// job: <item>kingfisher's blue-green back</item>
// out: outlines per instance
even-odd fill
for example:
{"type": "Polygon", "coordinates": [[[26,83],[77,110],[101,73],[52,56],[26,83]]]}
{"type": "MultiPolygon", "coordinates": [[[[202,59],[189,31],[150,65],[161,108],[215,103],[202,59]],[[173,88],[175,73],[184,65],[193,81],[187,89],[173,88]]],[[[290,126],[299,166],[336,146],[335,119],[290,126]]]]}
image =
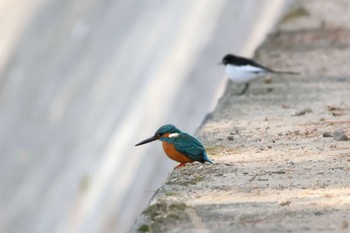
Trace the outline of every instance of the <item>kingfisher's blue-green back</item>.
{"type": "Polygon", "coordinates": [[[178,137],[175,137],[168,141],[174,145],[176,150],[191,159],[195,161],[212,163],[208,158],[204,147],[200,141],[188,134],[183,132],[182,131],[178,137]]]}

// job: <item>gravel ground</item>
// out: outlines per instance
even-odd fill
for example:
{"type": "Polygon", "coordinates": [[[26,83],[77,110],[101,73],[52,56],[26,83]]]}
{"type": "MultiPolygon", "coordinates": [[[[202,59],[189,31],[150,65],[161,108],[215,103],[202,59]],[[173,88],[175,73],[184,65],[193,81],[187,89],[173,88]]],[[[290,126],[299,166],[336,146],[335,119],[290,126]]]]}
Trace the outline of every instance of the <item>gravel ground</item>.
{"type": "Polygon", "coordinates": [[[206,147],[210,158],[216,163],[212,165],[195,163],[176,170],[170,174],[164,185],[155,194],[148,207],[131,228],[131,232],[337,232],[350,232],[350,68],[348,64],[350,56],[350,29],[348,23],[350,19],[350,4],[347,0],[327,1],[310,0],[297,4],[285,17],[256,53],[256,59],[261,63],[279,70],[292,70],[302,72],[297,76],[287,76],[275,75],[253,83],[245,96],[234,95],[243,88],[228,82],[225,92],[214,112],[208,115],[197,133],[206,147]]]}

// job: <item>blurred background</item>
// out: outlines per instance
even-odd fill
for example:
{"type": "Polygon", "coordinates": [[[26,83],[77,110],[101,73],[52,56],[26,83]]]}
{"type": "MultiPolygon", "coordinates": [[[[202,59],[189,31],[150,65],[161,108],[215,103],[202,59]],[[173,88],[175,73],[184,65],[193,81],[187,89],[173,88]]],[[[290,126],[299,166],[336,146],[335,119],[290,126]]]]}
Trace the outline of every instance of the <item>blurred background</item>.
{"type": "Polygon", "coordinates": [[[190,0],[0,0],[0,228],[0,232],[22,233],[31,232],[126,232],[135,218],[147,204],[152,195],[176,164],[165,156],[158,141],[135,149],[134,144],[152,135],[163,124],[170,123],[187,132],[194,133],[208,112],[212,111],[225,86],[226,80],[218,63],[225,54],[230,52],[250,56],[288,4],[281,0],[218,0],[214,1],[190,0]]]}

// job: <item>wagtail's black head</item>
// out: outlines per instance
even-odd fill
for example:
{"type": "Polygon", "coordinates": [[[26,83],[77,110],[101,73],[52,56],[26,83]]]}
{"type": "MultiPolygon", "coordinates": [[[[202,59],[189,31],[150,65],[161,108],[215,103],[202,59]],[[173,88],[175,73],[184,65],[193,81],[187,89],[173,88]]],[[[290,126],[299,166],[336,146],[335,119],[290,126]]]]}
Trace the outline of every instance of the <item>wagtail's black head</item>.
{"type": "Polygon", "coordinates": [[[225,65],[229,64],[234,60],[234,56],[230,54],[228,54],[224,56],[222,60],[221,64],[225,65]]]}
{"type": "Polygon", "coordinates": [[[221,64],[225,65],[229,64],[234,65],[242,65],[244,58],[236,56],[231,54],[228,54],[224,56],[222,60],[221,64]]]}
{"type": "Polygon", "coordinates": [[[247,58],[236,56],[231,54],[227,54],[222,60],[222,64],[227,65],[231,65],[240,67],[241,66],[247,66],[258,67],[267,71],[272,71],[272,70],[259,64],[252,60],[247,58]]]}

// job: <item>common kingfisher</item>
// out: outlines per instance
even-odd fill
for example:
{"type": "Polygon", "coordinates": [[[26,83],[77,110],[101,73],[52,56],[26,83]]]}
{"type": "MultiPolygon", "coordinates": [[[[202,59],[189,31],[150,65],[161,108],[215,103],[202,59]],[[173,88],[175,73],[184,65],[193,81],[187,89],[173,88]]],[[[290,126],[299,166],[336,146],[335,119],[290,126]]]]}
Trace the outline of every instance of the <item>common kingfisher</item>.
{"type": "Polygon", "coordinates": [[[191,163],[197,161],[202,163],[207,162],[212,163],[207,156],[205,149],[201,142],[192,136],[180,130],[173,125],[167,124],[162,126],[157,130],[153,136],[142,141],[134,146],[137,146],[148,143],[153,141],[158,140],[162,141],[163,150],[169,158],[176,161],[181,163],[174,168],[185,166],[186,163],[191,163]]]}

